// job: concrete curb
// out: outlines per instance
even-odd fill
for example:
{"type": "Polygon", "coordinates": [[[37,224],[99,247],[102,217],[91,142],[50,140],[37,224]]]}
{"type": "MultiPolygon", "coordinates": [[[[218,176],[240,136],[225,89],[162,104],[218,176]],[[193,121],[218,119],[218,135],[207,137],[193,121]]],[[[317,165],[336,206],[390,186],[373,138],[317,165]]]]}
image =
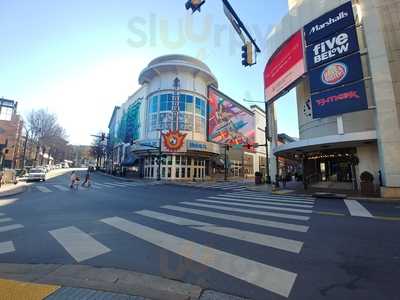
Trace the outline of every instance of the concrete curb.
{"type": "Polygon", "coordinates": [[[0,199],[6,197],[12,196],[23,193],[27,190],[30,185],[28,184],[23,184],[25,185],[17,186],[16,187],[16,188],[6,191],[0,191],[0,199]]]}
{"type": "Polygon", "coordinates": [[[95,290],[142,297],[155,300],[211,300],[215,299],[228,300],[247,300],[243,298],[210,290],[206,290],[199,286],[194,285],[153,275],[118,269],[105,267],[96,267],[84,265],[33,264],[22,264],[0,263],[0,278],[25,282],[75,288],[95,290]]]}

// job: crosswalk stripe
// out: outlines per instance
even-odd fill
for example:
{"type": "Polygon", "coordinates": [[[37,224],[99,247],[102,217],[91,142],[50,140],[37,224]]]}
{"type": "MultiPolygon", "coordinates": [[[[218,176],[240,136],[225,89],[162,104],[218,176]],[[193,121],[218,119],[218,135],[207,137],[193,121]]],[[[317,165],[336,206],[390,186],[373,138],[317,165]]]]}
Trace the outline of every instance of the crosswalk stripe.
{"type": "Polygon", "coordinates": [[[211,208],[223,210],[228,211],[244,213],[259,215],[266,216],[270,216],[274,217],[290,219],[297,220],[307,221],[311,218],[307,216],[294,215],[279,213],[269,212],[257,210],[245,209],[236,208],[224,206],[216,205],[212,205],[200,203],[190,202],[181,202],[181,204],[194,206],[206,208],[211,208]]]}
{"type": "Polygon", "coordinates": [[[0,213],[0,216],[4,216],[5,214],[4,213],[0,213]]]}
{"type": "Polygon", "coordinates": [[[217,196],[224,196],[232,198],[242,199],[261,200],[265,200],[277,202],[295,203],[304,204],[312,204],[316,203],[314,201],[304,200],[295,200],[284,198],[278,198],[265,196],[259,197],[261,196],[246,196],[238,195],[230,193],[224,193],[217,196]]]}
{"type": "Polygon", "coordinates": [[[61,191],[69,191],[69,188],[66,187],[61,185],[53,185],[55,188],[61,191]]]}
{"type": "Polygon", "coordinates": [[[315,199],[308,197],[303,197],[287,196],[281,195],[283,196],[278,196],[270,194],[266,194],[256,193],[257,194],[252,193],[234,192],[236,193],[232,193],[232,194],[240,196],[255,197],[259,198],[266,197],[273,199],[283,199],[295,201],[307,201],[314,202],[315,200],[315,199]]]}
{"type": "Polygon", "coordinates": [[[61,245],[77,262],[81,262],[88,259],[110,252],[111,250],[96,240],[88,234],[73,226],[49,231],[49,232],[61,245]]]}
{"type": "Polygon", "coordinates": [[[36,187],[40,192],[47,193],[51,192],[52,191],[48,188],[44,186],[36,186],[36,187]]]}
{"type": "Polygon", "coordinates": [[[281,222],[264,220],[253,218],[245,217],[234,215],[225,214],[203,210],[187,208],[183,207],[170,205],[167,205],[160,208],[181,212],[203,216],[232,221],[237,222],[250,224],[281,229],[292,231],[301,232],[307,232],[310,227],[303,225],[299,225],[281,222]]]}
{"type": "Polygon", "coordinates": [[[0,220],[0,224],[1,223],[9,222],[13,220],[12,218],[1,218],[0,220]]]}
{"type": "Polygon", "coordinates": [[[288,203],[275,201],[259,200],[260,201],[255,200],[251,200],[234,198],[229,196],[211,196],[206,199],[210,199],[223,200],[237,202],[251,203],[258,204],[265,204],[279,206],[297,207],[306,208],[313,208],[313,205],[299,204],[288,203]]]}
{"type": "Polygon", "coordinates": [[[301,213],[308,213],[308,214],[312,213],[312,210],[299,209],[282,207],[277,207],[266,205],[247,204],[235,203],[224,201],[214,200],[200,199],[196,199],[196,201],[211,203],[220,204],[225,204],[235,206],[246,207],[255,208],[259,208],[269,210],[277,210],[294,212],[301,213]]]}
{"type": "Polygon", "coordinates": [[[373,218],[373,215],[363,206],[357,201],[355,200],[347,200],[345,199],[344,201],[348,209],[351,216],[366,217],[373,218]]]}
{"type": "Polygon", "coordinates": [[[103,222],[118,229],[157,246],[197,262],[254,285],[283,296],[288,297],[295,281],[297,274],[245,258],[207,246],[185,239],[133,222],[117,217],[113,217],[101,220],[103,222]]]}
{"type": "Polygon", "coordinates": [[[17,229],[25,227],[23,225],[19,224],[14,224],[10,225],[0,226],[0,232],[4,232],[17,229]]]}
{"type": "Polygon", "coordinates": [[[145,210],[137,211],[136,213],[147,217],[183,226],[188,226],[193,229],[208,232],[214,234],[257,244],[298,254],[302,250],[303,243],[299,241],[278,237],[270,235],[252,232],[228,227],[214,225],[214,224],[207,223],[170,215],[153,211],[145,210]]]}
{"type": "Polygon", "coordinates": [[[216,195],[222,197],[226,197],[238,199],[245,199],[257,201],[268,201],[276,203],[290,203],[304,205],[314,205],[314,202],[310,201],[303,201],[293,200],[279,199],[267,197],[263,197],[245,196],[237,195],[229,193],[230,194],[226,193],[222,194],[216,195]]]}
{"type": "Polygon", "coordinates": [[[111,187],[109,186],[104,184],[98,183],[92,183],[92,185],[98,187],[102,188],[107,187],[111,187]]]}
{"type": "Polygon", "coordinates": [[[7,241],[5,242],[0,242],[0,254],[3,254],[13,252],[15,251],[15,249],[14,245],[12,241],[7,241]]]}

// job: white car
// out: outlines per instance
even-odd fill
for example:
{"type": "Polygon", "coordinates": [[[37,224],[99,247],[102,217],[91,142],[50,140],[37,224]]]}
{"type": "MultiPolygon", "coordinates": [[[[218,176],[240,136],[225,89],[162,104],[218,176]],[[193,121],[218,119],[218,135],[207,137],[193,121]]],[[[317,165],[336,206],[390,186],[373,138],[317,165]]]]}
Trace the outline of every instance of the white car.
{"type": "Polygon", "coordinates": [[[46,175],[45,171],[41,168],[31,168],[26,176],[26,180],[29,181],[45,181],[46,179],[46,175]]]}

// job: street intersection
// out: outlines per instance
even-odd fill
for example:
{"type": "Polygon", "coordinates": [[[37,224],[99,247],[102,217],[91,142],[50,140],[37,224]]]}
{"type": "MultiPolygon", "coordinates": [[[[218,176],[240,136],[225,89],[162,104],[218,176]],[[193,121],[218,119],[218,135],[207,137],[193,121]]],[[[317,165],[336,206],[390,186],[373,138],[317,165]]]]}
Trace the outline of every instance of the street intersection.
{"type": "Polygon", "coordinates": [[[190,283],[209,289],[252,299],[397,299],[398,293],[396,282],[400,272],[399,212],[395,204],[380,204],[336,199],[328,200],[282,195],[273,195],[248,190],[243,186],[229,184],[211,187],[179,186],[151,181],[123,181],[97,174],[93,178],[92,187],[69,190],[68,175],[56,177],[45,182],[33,184],[26,193],[0,200],[0,263],[43,264],[76,264],[126,269],[190,283]]]}

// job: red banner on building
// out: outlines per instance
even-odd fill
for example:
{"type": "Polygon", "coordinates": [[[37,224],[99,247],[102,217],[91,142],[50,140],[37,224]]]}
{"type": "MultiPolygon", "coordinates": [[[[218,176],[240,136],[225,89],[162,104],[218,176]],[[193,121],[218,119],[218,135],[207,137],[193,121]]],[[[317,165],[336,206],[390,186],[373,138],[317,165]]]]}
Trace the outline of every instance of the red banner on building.
{"type": "Polygon", "coordinates": [[[302,31],[298,31],[287,40],[281,47],[269,60],[264,71],[264,77],[265,95],[266,101],[273,100],[280,93],[286,89],[295,81],[305,73],[304,54],[302,35],[302,31]]]}

